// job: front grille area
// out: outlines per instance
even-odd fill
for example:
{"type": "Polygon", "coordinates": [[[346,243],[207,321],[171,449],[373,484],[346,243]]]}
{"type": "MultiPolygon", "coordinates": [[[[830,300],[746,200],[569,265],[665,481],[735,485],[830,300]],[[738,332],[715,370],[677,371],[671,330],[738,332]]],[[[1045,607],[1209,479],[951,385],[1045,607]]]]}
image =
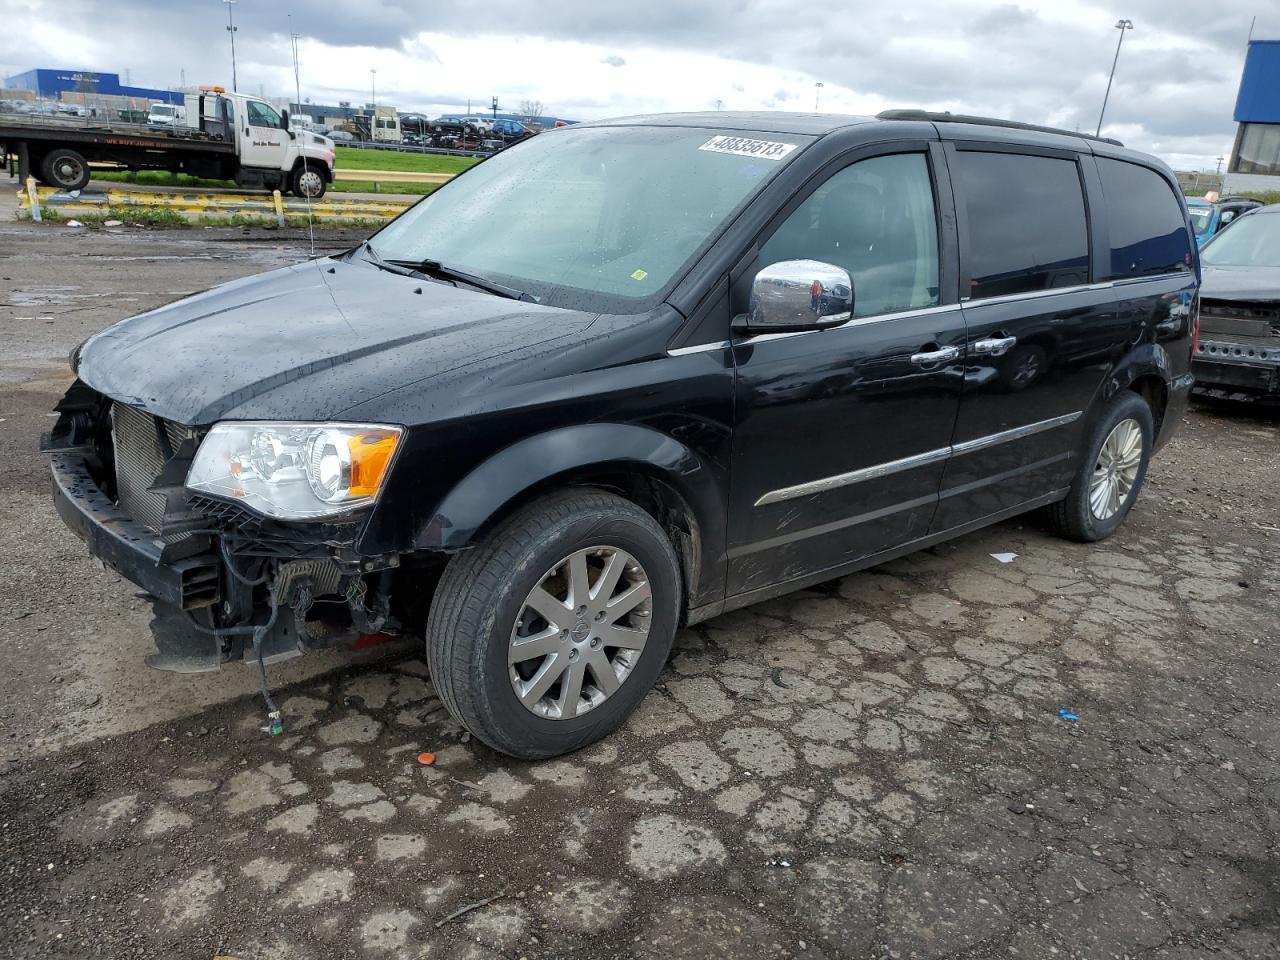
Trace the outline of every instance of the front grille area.
{"type": "MultiPolygon", "coordinates": [[[[123,404],[116,403],[111,406],[112,437],[118,504],[123,511],[158,535],[165,515],[166,500],[165,495],[149,491],[166,462],[184,441],[194,436],[194,432],[184,426],[160,419],[123,404]]],[[[187,535],[182,533],[163,538],[168,542],[175,542],[187,535]]]]}

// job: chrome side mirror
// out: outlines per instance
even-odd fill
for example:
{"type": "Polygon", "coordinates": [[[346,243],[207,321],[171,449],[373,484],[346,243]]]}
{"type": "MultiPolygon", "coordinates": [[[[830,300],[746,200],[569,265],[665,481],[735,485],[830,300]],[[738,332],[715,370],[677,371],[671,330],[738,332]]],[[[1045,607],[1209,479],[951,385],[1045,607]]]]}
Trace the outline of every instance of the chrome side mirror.
{"type": "Polygon", "coordinates": [[[753,281],[748,313],[744,325],[751,332],[775,332],[818,329],[842,324],[851,318],[854,304],[853,282],[847,270],[828,263],[811,260],[791,260],[773,263],[759,271],[753,281]]]}

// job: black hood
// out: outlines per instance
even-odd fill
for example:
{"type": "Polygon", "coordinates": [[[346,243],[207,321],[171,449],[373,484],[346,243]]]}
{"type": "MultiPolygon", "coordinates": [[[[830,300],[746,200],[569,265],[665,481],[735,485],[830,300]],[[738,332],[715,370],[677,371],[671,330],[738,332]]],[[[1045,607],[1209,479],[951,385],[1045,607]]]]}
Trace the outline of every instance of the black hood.
{"type": "Polygon", "coordinates": [[[238,280],[116,324],[89,340],[81,350],[78,372],[82,380],[105,395],[186,425],[205,425],[221,419],[337,419],[350,408],[392,390],[466,366],[492,364],[505,355],[583,331],[595,315],[520,302],[429,280],[392,274],[365,262],[324,259],[238,280]]]}
{"type": "Polygon", "coordinates": [[[1280,267],[1226,266],[1214,266],[1202,263],[1202,284],[1199,292],[1203,299],[1258,301],[1280,301],[1280,267]]]}

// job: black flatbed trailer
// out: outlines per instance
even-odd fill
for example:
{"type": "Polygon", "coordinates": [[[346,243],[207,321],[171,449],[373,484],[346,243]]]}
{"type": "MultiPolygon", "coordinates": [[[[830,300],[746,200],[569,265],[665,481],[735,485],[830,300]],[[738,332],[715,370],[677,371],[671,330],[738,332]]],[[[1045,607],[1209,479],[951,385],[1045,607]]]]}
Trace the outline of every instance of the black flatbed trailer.
{"type": "Polygon", "coordinates": [[[160,169],[214,178],[231,178],[238,164],[234,126],[222,119],[201,118],[201,128],[179,125],[163,126],[87,118],[68,118],[0,113],[0,156],[6,168],[15,169],[21,184],[31,175],[50,185],[74,190],[89,179],[89,162],[117,163],[131,170],[160,169]]]}

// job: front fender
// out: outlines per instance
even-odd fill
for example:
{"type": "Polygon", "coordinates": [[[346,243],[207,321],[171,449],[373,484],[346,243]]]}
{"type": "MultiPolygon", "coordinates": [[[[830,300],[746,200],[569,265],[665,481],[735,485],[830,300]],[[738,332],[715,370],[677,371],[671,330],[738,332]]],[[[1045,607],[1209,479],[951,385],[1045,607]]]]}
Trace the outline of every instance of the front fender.
{"type": "Polygon", "coordinates": [[[715,472],[693,451],[677,439],[648,427],[633,424],[593,423],[557,429],[526,438],[500,451],[471,471],[445,496],[427,523],[415,534],[416,549],[449,551],[466,548],[512,503],[531,491],[551,486],[558,480],[589,480],[594,475],[640,472],[668,484],[688,504],[708,553],[715,555],[724,538],[725,491],[715,472]]]}

